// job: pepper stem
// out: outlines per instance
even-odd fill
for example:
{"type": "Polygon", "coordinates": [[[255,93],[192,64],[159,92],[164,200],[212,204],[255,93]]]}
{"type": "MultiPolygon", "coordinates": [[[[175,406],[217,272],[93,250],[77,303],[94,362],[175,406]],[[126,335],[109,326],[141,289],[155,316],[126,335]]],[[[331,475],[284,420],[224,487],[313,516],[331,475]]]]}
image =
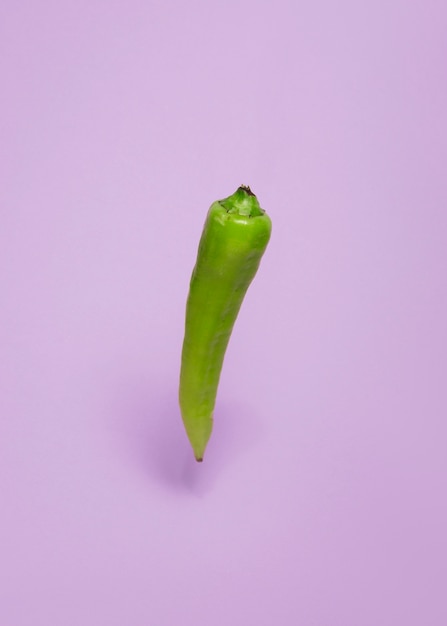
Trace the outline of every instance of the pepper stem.
{"type": "Polygon", "coordinates": [[[225,208],[228,213],[237,214],[241,216],[253,217],[260,216],[264,214],[255,195],[248,186],[241,185],[234,194],[218,202],[225,208]]]}

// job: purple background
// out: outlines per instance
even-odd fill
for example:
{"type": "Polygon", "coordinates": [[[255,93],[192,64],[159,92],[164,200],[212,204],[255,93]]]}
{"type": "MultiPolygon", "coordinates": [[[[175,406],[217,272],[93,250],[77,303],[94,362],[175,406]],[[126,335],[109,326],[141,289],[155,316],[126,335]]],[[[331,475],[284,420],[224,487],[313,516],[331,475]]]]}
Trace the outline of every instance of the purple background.
{"type": "Polygon", "coordinates": [[[447,622],[446,580],[447,398],[447,180],[447,8],[443,1],[198,2],[5,1],[0,6],[1,127],[0,244],[0,491],[0,623],[4,626],[290,625],[321,626],[444,626],[447,622]],[[203,465],[195,464],[179,418],[177,391],[185,299],[204,216],[211,202],[231,194],[240,183],[250,184],[274,222],[271,243],[239,316],[225,362],[215,416],[215,430],[203,465]]]}

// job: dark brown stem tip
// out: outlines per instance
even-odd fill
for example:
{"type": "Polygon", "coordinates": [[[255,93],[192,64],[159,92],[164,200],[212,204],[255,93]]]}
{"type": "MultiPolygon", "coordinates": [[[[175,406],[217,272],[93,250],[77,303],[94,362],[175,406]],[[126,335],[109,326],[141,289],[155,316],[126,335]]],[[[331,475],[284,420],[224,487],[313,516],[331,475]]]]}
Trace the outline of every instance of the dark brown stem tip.
{"type": "Polygon", "coordinates": [[[203,458],[197,458],[196,456],[196,461],[199,462],[203,462],[203,458]]]}
{"type": "Polygon", "coordinates": [[[255,196],[255,195],[251,190],[249,186],[244,185],[240,185],[239,189],[240,189],[244,191],[249,195],[251,196],[255,196]]]}

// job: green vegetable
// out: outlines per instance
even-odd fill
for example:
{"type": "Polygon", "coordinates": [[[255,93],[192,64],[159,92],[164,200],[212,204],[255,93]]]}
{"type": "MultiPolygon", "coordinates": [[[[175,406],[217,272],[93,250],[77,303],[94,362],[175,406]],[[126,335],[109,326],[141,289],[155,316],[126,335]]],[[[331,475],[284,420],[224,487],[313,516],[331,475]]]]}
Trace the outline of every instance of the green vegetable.
{"type": "Polygon", "coordinates": [[[271,234],[271,221],[248,186],[240,186],[232,196],[212,204],[209,210],[199,245],[197,260],[192,274],[186,310],[186,318],[180,379],[179,399],[183,422],[197,461],[202,461],[207,443],[211,435],[215,402],[223,361],[232,330],[245,294],[257,271],[271,234]]]}

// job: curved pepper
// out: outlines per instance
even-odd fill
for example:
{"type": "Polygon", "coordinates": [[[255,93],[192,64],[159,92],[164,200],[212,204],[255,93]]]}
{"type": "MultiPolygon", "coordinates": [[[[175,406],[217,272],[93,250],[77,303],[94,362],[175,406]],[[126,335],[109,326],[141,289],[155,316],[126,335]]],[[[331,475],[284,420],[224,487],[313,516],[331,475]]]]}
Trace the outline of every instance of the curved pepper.
{"type": "Polygon", "coordinates": [[[192,274],[186,310],[185,332],[182,355],[179,396],[181,412],[185,428],[197,461],[202,461],[206,446],[211,435],[215,402],[223,361],[232,330],[245,294],[257,271],[271,234],[271,220],[261,208],[256,197],[248,187],[240,186],[232,196],[212,204],[209,210],[200,240],[196,264],[192,274]]]}

